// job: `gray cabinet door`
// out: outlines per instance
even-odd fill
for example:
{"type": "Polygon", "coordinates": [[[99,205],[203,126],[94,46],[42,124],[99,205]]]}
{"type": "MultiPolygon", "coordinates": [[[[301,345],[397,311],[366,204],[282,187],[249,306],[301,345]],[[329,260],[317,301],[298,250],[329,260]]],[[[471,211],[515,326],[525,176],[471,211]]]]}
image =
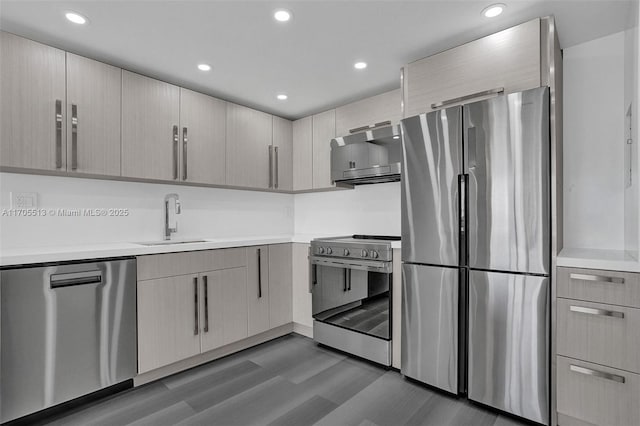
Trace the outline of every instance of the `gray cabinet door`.
{"type": "Polygon", "coordinates": [[[273,116],[273,145],[274,149],[273,156],[273,185],[274,189],[278,189],[290,192],[293,188],[293,137],[292,122],[288,120],[279,117],[273,116]]]}
{"type": "Polygon", "coordinates": [[[138,313],[138,372],[143,373],[173,363],[200,353],[200,335],[198,329],[198,275],[193,274],[138,282],[138,295],[137,299],[138,313]]]}
{"type": "MultiPolygon", "coordinates": [[[[292,244],[278,244],[269,246],[269,314],[269,320],[270,328],[274,328],[292,322],[292,244]]],[[[308,279],[307,275],[304,280],[308,279]]]]}
{"type": "Polygon", "coordinates": [[[0,73],[2,77],[0,81],[0,165],[4,166],[48,170],[66,170],[65,139],[65,52],[51,47],[4,32],[0,32],[0,73]]]}
{"type": "Polygon", "coordinates": [[[266,331],[270,328],[269,321],[270,294],[269,279],[269,246],[254,246],[247,248],[247,289],[246,298],[248,306],[248,335],[251,336],[266,331]]]}
{"type": "Polygon", "coordinates": [[[549,278],[538,276],[478,271],[469,271],[469,302],[468,395],[470,399],[540,423],[547,424],[549,396],[549,278]]]}
{"type": "Polygon", "coordinates": [[[226,185],[266,189],[270,188],[271,174],[270,150],[272,149],[272,116],[259,111],[227,102],[227,129],[226,148],[227,152],[226,173],[226,185]]]}
{"type": "Polygon", "coordinates": [[[335,110],[330,110],[313,116],[313,128],[312,132],[313,148],[313,179],[312,184],[314,189],[335,187],[331,180],[331,149],[330,145],[331,139],[336,138],[336,133],[335,110]]]}
{"type": "Polygon", "coordinates": [[[457,266],[461,263],[459,251],[459,224],[461,203],[460,196],[460,178],[462,170],[461,107],[456,107],[408,118],[402,121],[404,140],[403,146],[404,172],[402,183],[402,261],[440,265],[457,266]]]}
{"type": "Polygon", "coordinates": [[[308,190],[313,188],[313,119],[311,115],[293,122],[293,190],[308,190]]]}
{"type": "Polygon", "coordinates": [[[226,142],[226,102],[197,92],[180,88],[180,153],[181,157],[180,166],[180,180],[189,182],[221,185],[225,184],[226,142]]]}
{"type": "Polygon", "coordinates": [[[178,130],[180,114],[180,89],[176,86],[127,71],[123,69],[122,76],[122,176],[128,177],[167,180],[178,180],[180,155],[178,130]]]}
{"type": "Polygon", "coordinates": [[[120,176],[121,149],[120,133],[121,127],[121,101],[122,69],[69,53],[66,53],[67,91],[66,120],[68,129],[66,146],[67,170],[73,172],[120,176]]]}
{"type": "Polygon", "coordinates": [[[408,264],[403,264],[402,273],[402,301],[401,368],[404,375],[452,393],[458,393],[458,311],[459,289],[459,268],[436,267],[408,264]]]}
{"type": "Polygon", "coordinates": [[[549,93],[546,87],[511,94],[465,105],[463,110],[466,151],[465,164],[469,173],[468,208],[468,261],[471,268],[545,274],[549,274],[550,248],[550,168],[549,93]]]}

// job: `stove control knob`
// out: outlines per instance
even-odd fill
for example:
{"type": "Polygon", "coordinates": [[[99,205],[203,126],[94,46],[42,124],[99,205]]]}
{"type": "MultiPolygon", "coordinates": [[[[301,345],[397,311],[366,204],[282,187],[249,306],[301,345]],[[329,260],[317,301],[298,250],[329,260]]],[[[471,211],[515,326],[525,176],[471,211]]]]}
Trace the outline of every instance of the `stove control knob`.
{"type": "Polygon", "coordinates": [[[350,252],[348,249],[344,249],[344,256],[349,256],[350,252]]]}
{"type": "Polygon", "coordinates": [[[370,255],[374,259],[379,257],[379,255],[377,251],[373,250],[371,250],[370,255]]]}
{"type": "Polygon", "coordinates": [[[329,246],[326,250],[326,253],[330,255],[332,254],[332,250],[329,246]]]}
{"type": "Polygon", "coordinates": [[[367,250],[362,250],[361,255],[361,257],[367,257],[368,255],[368,254],[367,250]]]}
{"type": "Polygon", "coordinates": [[[325,251],[324,247],[320,247],[319,246],[318,251],[320,254],[324,254],[325,252],[325,251]]]}

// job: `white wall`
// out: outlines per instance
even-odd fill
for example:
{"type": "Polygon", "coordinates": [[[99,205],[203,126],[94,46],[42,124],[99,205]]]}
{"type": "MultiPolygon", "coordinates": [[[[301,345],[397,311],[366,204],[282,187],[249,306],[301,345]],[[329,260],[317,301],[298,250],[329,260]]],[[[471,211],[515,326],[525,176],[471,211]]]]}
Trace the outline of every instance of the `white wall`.
{"type": "Polygon", "coordinates": [[[10,192],[39,192],[39,208],[49,209],[100,208],[128,208],[131,214],[126,217],[16,217],[0,216],[0,248],[63,245],[109,242],[131,242],[163,239],[163,201],[166,194],[174,192],[179,194],[182,205],[182,214],[178,216],[178,230],[174,238],[191,237],[201,237],[210,238],[293,234],[293,195],[223,189],[57,177],[0,173],[0,209],[10,208],[10,192]]]}
{"type": "Polygon", "coordinates": [[[624,88],[625,98],[624,102],[625,108],[630,108],[632,113],[629,122],[625,122],[625,137],[630,137],[633,142],[626,153],[625,168],[631,166],[631,185],[625,185],[625,249],[637,259],[639,258],[640,236],[640,186],[638,168],[640,164],[640,153],[639,146],[640,142],[638,129],[640,128],[640,87],[639,83],[640,63],[640,33],[638,27],[640,20],[640,6],[637,1],[631,4],[631,10],[629,14],[630,24],[630,29],[625,32],[625,75],[624,88]],[[630,125],[631,131],[627,130],[630,125]]]}
{"type": "Polygon", "coordinates": [[[623,250],[625,246],[624,213],[624,116],[625,36],[624,31],[565,49],[564,54],[564,109],[564,246],[569,247],[623,250]]]}
{"type": "Polygon", "coordinates": [[[308,234],[345,235],[358,233],[365,234],[392,235],[400,236],[401,232],[401,188],[399,182],[392,183],[358,186],[352,190],[299,194],[295,196],[295,222],[294,229],[296,234],[308,234]]]}

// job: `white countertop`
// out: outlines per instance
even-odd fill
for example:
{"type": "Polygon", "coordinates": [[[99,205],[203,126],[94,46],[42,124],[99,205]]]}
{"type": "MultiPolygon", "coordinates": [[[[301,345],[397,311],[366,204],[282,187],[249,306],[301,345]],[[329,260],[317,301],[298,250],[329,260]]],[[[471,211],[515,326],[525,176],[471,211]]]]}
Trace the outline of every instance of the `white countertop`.
{"type": "MultiPolygon", "coordinates": [[[[334,235],[320,235],[298,234],[296,235],[254,236],[230,238],[199,238],[207,241],[200,243],[174,244],[167,245],[147,246],[130,242],[75,245],[62,245],[39,247],[13,248],[0,250],[0,266],[10,266],[51,262],[121,257],[165,253],[215,249],[284,243],[309,243],[312,239],[332,236],[334,235]]],[[[393,248],[401,248],[400,241],[391,243],[393,248]]]]}
{"type": "Polygon", "coordinates": [[[633,272],[640,272],[640,262],[628,252],[623,250],[609,250],[593,249],[571,248],[564,248],[557,257],[557,266],[618,271],[633,272]]]}

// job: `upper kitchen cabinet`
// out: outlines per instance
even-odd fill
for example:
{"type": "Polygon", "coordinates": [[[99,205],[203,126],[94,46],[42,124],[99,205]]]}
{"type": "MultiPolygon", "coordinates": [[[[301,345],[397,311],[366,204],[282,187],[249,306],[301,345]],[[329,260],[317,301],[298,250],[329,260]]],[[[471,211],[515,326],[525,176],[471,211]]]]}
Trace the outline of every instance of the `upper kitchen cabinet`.
{"type": "Polygon", "coordinates": [[[336,136],[345,136],[365,129],[362,128],[388,122],[391,124],[399,124],[401,117],[401,93],[400,88],[339,107],[335,109],[336,136]]]}
{"type": "Polygon", "coordinates": [[[288,191],[293,190],[293,137],[292,122],[287,120],[273,115],[273,147],[272,188],[288,191]]]}
{"type": "Polygon", "coordinates": [[[120,111],[122,69],[69,53],[66,53],[67,89],[66,119],[67,129],[66,157],[67,159],[67,171],[94,174],[120,176],[121,147],[120,140],[121,118],[120,111]]]}
{"type": "Polygon", "coordinates": [[[541,19],[535,19],[525,23],[408,64],[404,70],[404,117],[408,117],[442,107],[501,92],[510,93],[541,86],[541,19]]]}
{"type": "Polygon", "coordinates": [[[232,186],[267,189],[273,186],[273,148],[272,144],[273,128],[273,121],[271,115],[249,108],[227,102],[226,173],[226,184],[232,186]]]}
{"type": "Polygon", "coordinates": [[[179,131],[180,147],[180,180],[195,183],[224,185],[225,181],[226,143],[225,139],[226,133],[226,102],[197,92],[180,88],[180,127],[179,131]]]}
{"type": "Polygon", "coordinates": [[[127,71],[122,71],[122,175],[128,177],[167,180],[179,180],[180,144],[179,124],[180,114],[180,89],[176,86],[127,71]]]}
{"type": "Polygon", "coordinates": [[[293,190],[298,191],[313,189],[313,138],[312,134],[313,124],[313,116],[308,116],[293,122],[292,128],[293,138],[293,190]]]}
{"type": "Polygon", "coordinates": [[[332,139],[336,137],[336,110],[330,110],[325,112],[313,115],[312,120],[313,169],[312,185],[314,189],[329,188],[335,186],[331,179],[331,150],[330,143],[332,139]]]}
{"type": "Polygon", "coordinates": [[[65,52],[51,47],[4,32],[0,32],[0,69],[2,77],[0,81],[0,114],[1,120],[0,166],[47,170],[66,170],[65,139],[66,123],[64,118],[65,110],[65,52]]]}

